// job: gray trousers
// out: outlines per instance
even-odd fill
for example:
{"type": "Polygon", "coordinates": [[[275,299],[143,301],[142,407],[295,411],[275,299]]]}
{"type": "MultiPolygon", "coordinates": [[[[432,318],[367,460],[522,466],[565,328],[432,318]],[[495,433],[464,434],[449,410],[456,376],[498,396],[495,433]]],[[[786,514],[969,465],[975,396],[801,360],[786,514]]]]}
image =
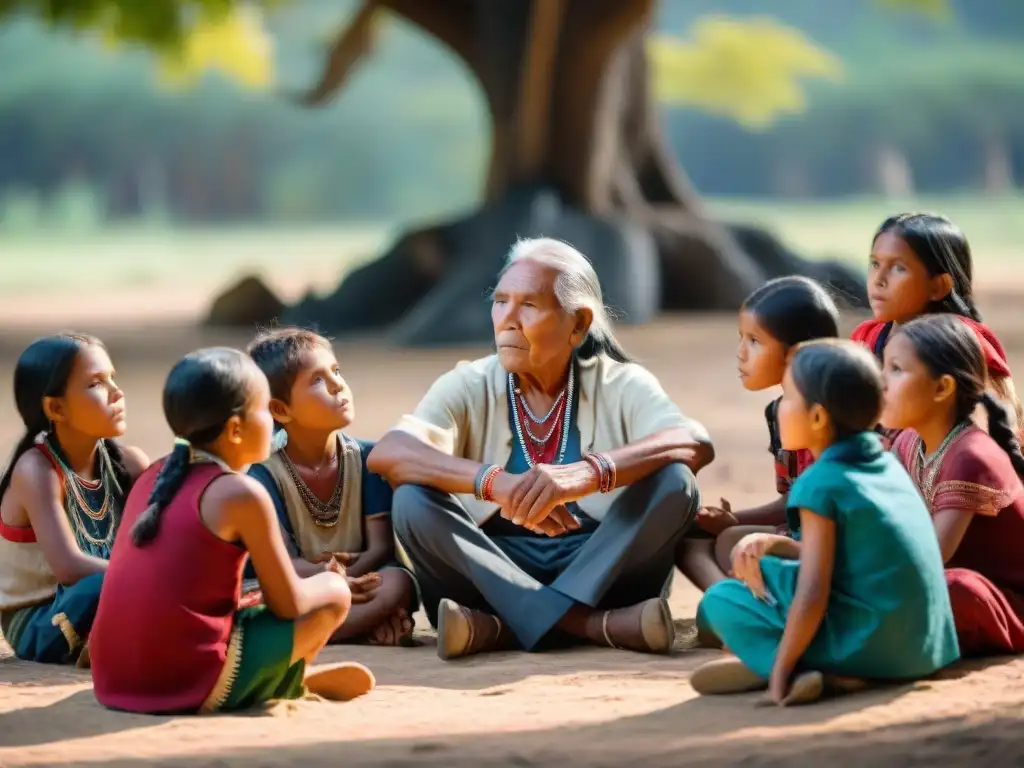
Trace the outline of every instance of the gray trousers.
{"type": "Polygon", "coordinates": [[[627,488],[592,531],[551,538],[526,536],[489,536],[477,526],[454,496],[424,486],[404,485],[395,490],[391,512],[395,533],[415,575],[429,621],[436,626],[439,601],[446,597],[466,607],[497,614],[511,630],[524,650],[534,650],[575,603],[595,608],[622,608],[662,594],[673,572],[675,548],[693,521],[701,502],[694,475],[684,464],[672,464],[627,488]]]}

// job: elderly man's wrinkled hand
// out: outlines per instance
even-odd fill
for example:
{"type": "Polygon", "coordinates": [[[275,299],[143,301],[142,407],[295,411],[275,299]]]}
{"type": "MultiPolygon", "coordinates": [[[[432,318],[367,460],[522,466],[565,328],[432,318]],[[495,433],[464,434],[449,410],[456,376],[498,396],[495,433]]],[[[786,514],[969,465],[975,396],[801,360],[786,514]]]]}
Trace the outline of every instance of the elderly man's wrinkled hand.
{"type": "Polygon", "coordinates": [[[580,527],[578,521],[565,505],[557,505],[546,518],[536,525],[525,525],[529,530],[552,537],[559,536],[571,530],[575,530],[580,527]]]}
{"type": "MultiPolygon", "coordinates": [[[[596,482],[594,471],[585,461],[567,465],[556,465],[538,464],[523,474],[502,514],[516,524],[530,528],[538,526],[550,517],[555,509],[584,497],[594,491],[596,482]]],[[[579,523],[566,511],[565,515],[559,513],[558,518],[568,530],[579,529],[579,523]]]]}

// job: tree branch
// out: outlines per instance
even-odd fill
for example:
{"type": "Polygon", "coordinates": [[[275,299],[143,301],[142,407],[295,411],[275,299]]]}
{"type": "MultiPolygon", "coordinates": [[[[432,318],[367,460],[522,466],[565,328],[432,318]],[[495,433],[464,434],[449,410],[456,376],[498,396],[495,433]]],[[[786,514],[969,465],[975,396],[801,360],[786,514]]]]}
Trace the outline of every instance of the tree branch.
{"type": "Polygon", "coordinates": [[[341,90],[358,64],[371,52],[376,40],[376,35],[374,23],[380,9],[378,0],[365,0],[352,20],[338,36],[328,52],[324,68],[318,83],[305,93],[292,97],[295,101],[304,106],[320,106],[326,103],[341,90]]]}

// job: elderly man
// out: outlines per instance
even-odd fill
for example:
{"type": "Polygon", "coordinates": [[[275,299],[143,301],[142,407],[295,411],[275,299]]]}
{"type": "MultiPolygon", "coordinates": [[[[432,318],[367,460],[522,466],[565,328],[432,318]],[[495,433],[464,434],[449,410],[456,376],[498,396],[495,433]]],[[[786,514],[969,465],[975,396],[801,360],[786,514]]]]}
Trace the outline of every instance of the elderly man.
{"type": "Polygon", "coordinates": [[[650,372],[630,361],[614,338],[597,277],[587,258],[563,242],[543,239],[520,241],[513,249],[491,300],[497,354],[459,366],[438,378],[415,410],[380,440],[368,458],[368,466],[396,486],[392,509],[394,531],[419,584],[428,618],[438,628],[438,654],[444,659],[515,647],[533,651],[545,639],[558,637],[644,652],[667,653],[672,649],[674,625],[663,594],[672,573],[674,550],[701,505],[693,474],[714,458],[705,428],[682,415],[650,372]]]}

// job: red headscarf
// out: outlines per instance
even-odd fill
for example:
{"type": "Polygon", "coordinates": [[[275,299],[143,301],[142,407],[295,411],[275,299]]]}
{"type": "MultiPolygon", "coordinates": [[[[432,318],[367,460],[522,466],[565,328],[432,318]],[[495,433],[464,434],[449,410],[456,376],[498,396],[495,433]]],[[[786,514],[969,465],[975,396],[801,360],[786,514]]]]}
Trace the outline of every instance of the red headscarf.
{"type": "MultiPolygon", "coordinates": [[[[963,316],[957,315],[960,320],[970,327],[975,334],[984,352],[990,376],[996,379],[1009,377],[1011,374],[1004,349],[994,332],[984,324],[963,316]]],[[[877,348],[879,342],[890,327],[890,323],[876,320],[870,320],[858,325],[851,335],[852,340],[863,344],[873,351],[877,356],[881,357],[881,350],[877,348]]]]}

